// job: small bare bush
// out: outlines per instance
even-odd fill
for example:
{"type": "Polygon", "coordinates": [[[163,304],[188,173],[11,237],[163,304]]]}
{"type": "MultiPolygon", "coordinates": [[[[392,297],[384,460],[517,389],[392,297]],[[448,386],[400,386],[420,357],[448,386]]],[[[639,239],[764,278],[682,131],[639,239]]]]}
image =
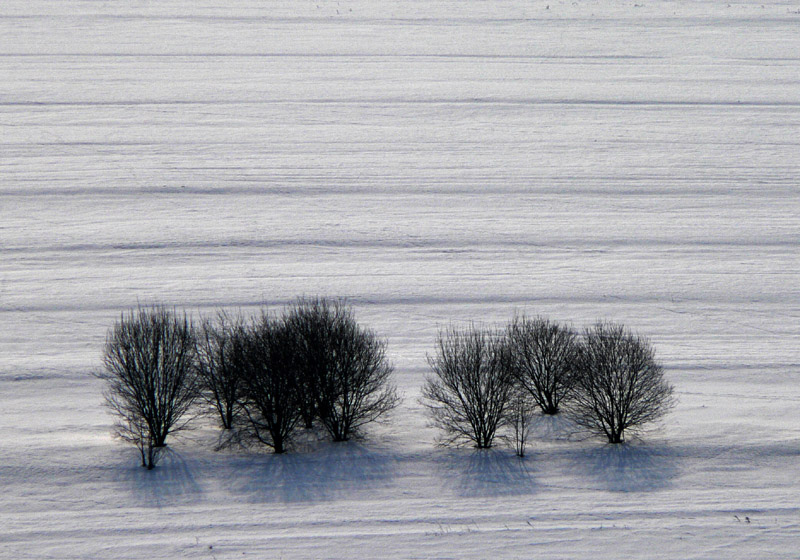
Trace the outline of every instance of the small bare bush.
{"type": "Polygon", "coordinates": [[[644,425],[662,418],[674,404],[673,388],[664,378],[663,367],[656,361],[654,349],[647,339],[637,336],[620,324],[608,323],[599,323],[585,330],[577,361],[576,391],[570,405],[570,414],[576,423],[594,433],[605,435],[610,443],[621,443],[626,433],[638,430],[644,425]]]}
{"type": "Polygon", "coordinates": [[[434,375],[427,377],[422,392],[424,403],[427,407],[433,424],[443,432],[439,443],[448,444],[471,441],[476,448],[490,448],[498,429],[503,424],[512,389],[511,377],[502,360],[503,344],[503,335],[474,325],[464,329],[452,327],[439,334],[436,353],[427,357],[434,375]]]}
{"type": "Polygon", "coordinates": [[[518,390],[512,392],[506,414],[506,423],[510,429],[516,454],[520,457],[524,457],[536,406],[527,392],[518,390]]]}
{"type": "Polygon", "coordinates": [[[138,447],[144,468],[153,469],[166,445],[168,435],[184,429],[189,418],[188,413],[198,395],[195,361],[195,342],[192,324],[185,313],[179,315],[162,306],[144,307],[123,314],[107,336],[103,360],[105,369],[98,375],[106,381],[106,403],[117,416],[116,435],[138,447]]]}

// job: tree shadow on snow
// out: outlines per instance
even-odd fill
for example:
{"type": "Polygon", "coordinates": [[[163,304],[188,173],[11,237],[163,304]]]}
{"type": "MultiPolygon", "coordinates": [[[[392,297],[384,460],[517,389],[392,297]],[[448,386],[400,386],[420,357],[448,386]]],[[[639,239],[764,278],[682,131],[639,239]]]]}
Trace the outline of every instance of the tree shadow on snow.
{"type": "Polygon", "coordinates": [[[240,459],[239,464],[234,466],[231,475],[232,491],[248,501],[255,502],[309,502],[330,500],[343,495],[350,497],[377,487],[388,485],[394,477],[396,460],[390,453],[370,449],[355,441],[334,443],[324,443],[310,452],[252,456],[240,459]]]}
{"type": "Polygon", "coordinates": [[[464,450],[451,452],[440,461],[442,478],[462,497],[482,497],[529,494],[534,493],[537,489],[530,466],[536,461],[529,457],[521,458],[506,450],[490,449],[475,449],[465,453],[464,450]]]}
{"type": "Polygon", "coordinates": [[[167,446],[164,450],[156,468],[149,470],[135,463],[114,470],[119,481],[129,486],[137,505],[161,507],[180,503],[184,500],[195,501],[202,494],[202,490],[195,480],[194,476],[187,463],[181,454],[167,446]]]}
{"type": "Polygon", "coordinates": [[[538,440],[551,441],[564,441],[572,439],[577,434],[582,433],[580,429],[575,423],[562,413],[554,415],[537,414],[533,416],[530,427],[529,440],[532,443],[538,440]]]}
{"type": "Polygon", "coordinates": [[[608,444],[601,447],[582,449],[573,453],[571,459],[572,469],[581,476],[590,480],[600,489],[616,492],[645,492],[661,490],[670,487],[675,477],[679,474],[677,454],[670,447],[641,444],[625,443],[623,444],[608,444]]]}

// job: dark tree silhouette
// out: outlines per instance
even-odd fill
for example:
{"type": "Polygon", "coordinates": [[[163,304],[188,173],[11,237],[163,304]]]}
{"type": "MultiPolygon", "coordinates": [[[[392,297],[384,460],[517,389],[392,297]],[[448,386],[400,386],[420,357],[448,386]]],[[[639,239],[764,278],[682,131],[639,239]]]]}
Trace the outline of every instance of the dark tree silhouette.
{"type": "Polygon", "coordinates": [[[577,360],[576,390],[569,407],[571,415],[575,422],[594,433],[605,435],[610,443],[622,443],[625,433],[640,429],[644,424],[660,419],[674,404],[673,387],[665,381],[662,366],[656,362],[654,348],[647,340],[632,333],[621,324],[607,323],[598,323],[585,331],[577,360]]]}
{"type": "Polygon", "coordinates": [[[422,391],[423,401],[429,411],[433,424],[443,431],[439,443],[448,444],[466,441],[471,442],[478,448],[487,448],[491,447],[497,431],[504,421],[513,386],[508,368],[504,367],[502,356],[504,343],[502,335],[473,325],[464,329],[453,327],[439,334],[436,353],[428,356],[428,362],[435,375],[427,377],[422,391]]]}
{"type": "Polygon", "coordinates": [[[233,352],[235,337],[240,336],[244,325],[241,316],[232,316],[224,311],[218,311],[216,320],[204,319],[197,335],[198,374],[202,398],[215,410],[224,429],[231,430],[241,411],[240,401],[242,389],[240,365],[235,362],[236,357],[233,352]]]}
{"type": "Polygon", "coordinates": [[[574,385],[574,369],[578,346],[577,336],[571,329],[541,317],[531,319],[524,316],[516,316],[507,329],[507,364],[518,386],[529,393],[544,414],[553,415],[558,413],[561,402],[568,397],[574,385]]]}
{"type": "Polygon", "coordinates": [[[399,401],[395,388],[388,382],[393,369],[386,359],[386,342],[378,338],[374,332],[359,326],[352,311],[343,301],[315,298],[298,300],[285,313],[285,323],[291,334],[299,400],[306,425],[316,416],[334,441],[347,441],[367,423],[377,420],[395,407],[399,401]]]}
{"type": "Polygon", "coordinates": [[[169,435],[185,428],[188,420],[187,414],[198,395],[195,361],[195,342],[192,324],[185,313],[179,315],[162,306],[142,307],[123,314],[108,334],[104,353],[104,371],[98,375],[107,381],[106,402],[117,415],[116,433],[119,437],[136,445],[141,453],[142,465],[150,469],[155,467],[169,435]]]}
{"type": "Polygon", "coordinates": [[[238,329],[232,341],[233,364],[239,368],[242,385],[242,395],[240,402],[248,420],[252,435],[259,441],[272,448],[275,453],[284,453],[301,418],[301,412],[297,398],[297,385],[293,337],[284,320],[264,314],[244,328],[238,329]]]}

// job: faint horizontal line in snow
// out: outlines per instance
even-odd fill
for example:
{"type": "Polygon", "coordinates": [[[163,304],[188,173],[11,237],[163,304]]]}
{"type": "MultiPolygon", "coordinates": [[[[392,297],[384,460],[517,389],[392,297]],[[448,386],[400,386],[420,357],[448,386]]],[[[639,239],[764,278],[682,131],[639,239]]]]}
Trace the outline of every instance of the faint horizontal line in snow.
{"type": "Polygon", "coordinates": [[[177,52],[170,53],[132,52],[46,52],[28,53],[7,52],[0,53],[0,57],[39,58],[202,58],[317,58],[325,59],[332,58],[348,59],[352,58],[401,59],[463,59],[516,60],[640,60],[663,59],[663,56],[646,56],[619,54],[581,55],[548,55],[500,54],[442,53],[385,53],[351,52],[327,53],[279,52],[177,52]]]}
{"type": "MultiPolygon", "coordinates": [[[[495,304],[510,305],[522,308],[527,305],[565,305],[570,304],[593,305],[607,305],[611,301],[607,295],[597,294],[572,295],[568,297],[556,296],[538,296],[530,294],[508,293],[477,293],[473,295],[456,293],[445,295],[435,293],[427,295],[364,295],[354,296],[346,292],[336,293],[325,292],[318,295],[329,297],[343,297],[356,307],[370,307],[389,306],[396,315],[398,306],[419,307],[430,309],[440,306],[456,306],[472,305],[489,306],[495,304]]],[[[238,298],[209,300],[201,295],[188,299],[175,299],[131,301],[128,307],[134,307],[138,304],[160,303],[170,306],[188,307],[200,310],[211,310],[223,307],[244,309],[265,306],[275,308],[289,305],[296,300],[297,295],[303,295],[301,286],[297,294],[288,298],[269,299],[265,296],[259,299],[246,299],[238,298]]],[[[120,305],[99,302],[96,298],[75,301],[59,300],[55,299],[14,306],[0,302],[0,313],[107,312],[119,312],[120,305]]],[[[613,306],[619,306],[629,304],[651,306],[664,302],[664,297],[647,295],[628,294],[613,299],[613,306]]],[[[749,295],[741,296],[733,295],[724,301],[729,304],[742,304],[763,303],[778,305],[782,302],[774,297],[762,297],[755,300],[749,295]]],[[[456,286],[451,277],[427,276],[441,291],[456,286]]],[[[291,280],[291,275],[272,278],[278,281],[291,280]]],[[[693,369],[705,370],[701,364],[693,369]]]]}
{"type": "MultiPolygon", "coordinates": [[[[78,18],[88,20],[106,20],[162,22],[173,22],[177,21],[190,22],[297,23],[328,23],[343,24],[366,23],[418,23],[423,24],[440,23],[448,25],[463,23],[510,23],[539,21],[544,22],[553,22],[553,17],[532,18],[528,17],[521,18],[459,17],[448,16],[439,18],[433,17],[361,17],[345,14],[322,14],[314,16],[239,15],[209,15],[120,13],[116,14],[87,14],[77,15],[78,18]]],[[[17,14],[13,15],[0,15],[0,20],[63,20],[65,16],[58,14],[17,14]]],[[[595,18],[570,18],[569,22],[581,19],[591,20],[595,18]]]]}
{"type": "MultiPolygon", "coordinates": [[[[488,25],[518,25],[541,24],[551,26],[573,26],[578,23],[587,23],[597,26],[613,26],[626,25],[632,27],[648,29],[682,27],[722,27],[732,24],[741,25],[796,24],[798,15],[790,12],[783,16],[776,15],[753,17],[732,15],[728,17],[686,16],[625,17],[613,16],[603,17],[595,14],[567,17],[561,17],[553,15],[509,17],[474,16],[470,17],[448,15],[440,17],[377,17],[359,16],[350,12],[339,14],[322,14],[313,16],[231,15],[144,14],[136,13],[98,14],[85,13],[76,15],[75,19],[87,21],[103,21],[165,23],[224,23],[330,25],[357,27],[361,25],[409,25],[448,28],[466,26],[478,27],[488,25]]],[[[13,15],[0,15],[0,21],[63,20],[64,16],[60,14],[17,14],[13,15]]]]}
{"type": "Polygon", "coordinates": [[[494,175],[473,174],[469,179],[407,178],[378,173],[370,174],[355,171],[351,174],[323,175],[316,176],[306,172],[299,177],[283,170],[264,169],[264,174],[252,178],[238,177],[233,184],[222,186],[185,185],[173,186],[80,186],[54,187],[50,179],[41,179],[47,186],[8,188],[0,186],[0,198],[22,199],[60,197],[118,198],[143,195],[225,197],[233,195],[254,197],[271,196],[283,198],[348,197],[356,195],[364,197],[428,196],[433,195],[471,197],[552,195],[565,196],[598,196],[616,198],[667,196],[686,196],[740,198],[745,195],[751,198],[765,199],[788,198],[793,202],[796,197],[796,181],[790,177],[772,179],[770,190],[754,184],[745,189],[728,176],[704,175],[700,186],[698,176],[676,177],[658,174],[649,175],[609,176],[599,175],[570,177],[543,175],[506,177],[494,175]],[[594,186],[598,183],[613,185],[606,188],[594,186]],[[308,185],[322,181],[325,185],[308,185]],[[264,184],[268,175],[270,184],[264,184]]]}
{"type": "Polygon", "coordinates": [[[0,102],[0,106],[12,107],[83,106],[89,107],[98,106],[124,107],[129,106],[150,106],[189,105],[193,106],[218,105],[277,105],[281,104],[298,105],[306,104],[313,105],[546,105],[585,106],[620,106],[715,107],[800,107],[800,101],[714,100],[705,100],[691,101],[687,100],[587,99],[508,98],[438,98],[420,99],[398,98],[309,98],[303,99],[231,100],[137,100],[115,101],[10,101],[0,102]]]}
{"type": "Polygon", "coordinates": [[[720,239],[694,240],[690,239],[570,238],[556,242],[519,239],[506,240],[464,239],[457,240],[445,239],[382,239],[357,238],[353,239],[283,239],[207,241],[167,241],[112,243],[93,243],[38,246],[16,246],[0,247],[7,255],[24,254],[131,251],[162,251],[177,250],[186,255],[186,249],[202,250],[229,249],[275,249],[304,247],[322,249],[393,249],[426,250],[435,252],[472,251],[490,252],[505,249],[517,249],[521,248],[538,249],[587,250],[596,251],[624,247],[701,248],[705,249],[739,247],[746,248],[796,247],[796,242],[789,240],[763,239],[750,239],[743,241],[720,239]]]}
{"type": "MultiPolygon", "coordinates": [[[[201,250],[206,249],[275,249],[301,247],[310,247],[322,249],[331,248],[340,248],[411,249],[440,247],[445,251],[479,244],[466,241],[460,243],[418,240],[343,239],[339,240],[307,239],[269,239],[265,240],[232,240],[216,242],[193,241],[181,242],[158,241],[150,242],[69,244],[34,247],[18,246],[1,248],[7,254],[78,252],[149,251],[176,250],[183,252],[187,249],[201,250]]],[[[536,245],[515,241],[506,243],[498,242],[493,245],[536,245]]]]}
{"type": "MultiPolygon", "coordinates": [[[[694,372],[698,371],[709,372],[717,371],[721,373],[727,373],[731,371],[748,371],[763,372],[769,370],[779,370],[783,371],[800,368],[800,362],[788,361],[778,361],[762,362],[753,364],[735,363],[728,361],[708,361],[698,364],[697,360],[690,359],[689,363],[671,363],[665,367],[665,370],[671,372],[694,372]]],[[[682,391],[683,394],[704,394],[702,393],[692,393],[689,391],[682,391]]],[[[754,398],[765,398],[763,395],[751,397],[754,398]]],[[[778,336],[786,336],[784,333],[778,336]]],[[[722,338],[718,334],[717,338],[722,338]]]]}

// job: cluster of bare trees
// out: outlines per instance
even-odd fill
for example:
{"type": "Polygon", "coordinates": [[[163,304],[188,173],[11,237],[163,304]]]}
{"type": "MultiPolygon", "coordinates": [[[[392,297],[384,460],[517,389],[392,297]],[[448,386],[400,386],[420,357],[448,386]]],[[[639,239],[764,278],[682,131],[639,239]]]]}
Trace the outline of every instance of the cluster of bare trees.
{"type": "Polygon", "coordinates": [[[650,343],[619,324],[600,322],[584,330],[581,336],[571,328],[545,318],[518,316],[503,330],[494,330],[473,325],[464,329],[451,328],[440,333],[435,354],[428,358],[433,374],[427,377],[422,394],[433,424],[441,428],[441,443],[468,442],[479,448],[491,447],[501,428],[510,432],[517,454],[523,455],[533,413],[537,408],[543,415],[556,415],[563,409],[575,423],[593,433],[605,436],[611,444],[623,442],[626,433],[636,433],[646,424],[661,418],[673,404],[673,388],[666,380],[650,343]]]}
{"type": "MultiPolygon", "coordinates": [[[[222,311],[195,326],[186,314],[160,306],[144,307],[122,314],[107,336],[101,377],[106,380],[106,402],[117,418],[116,435],[138,447],[143,465],[152,470],[166,446],[168,436],[186,428],[188,422],[201,411],[212,412],[230,441],[264,444],[276,453],[284,453],[300,429],[318,429],[334,441],[346,441],[393,409],[400,401],[390,379],[393,369],[386,357],[386,341],[358,324],[351,308],[339,300],[315,298],[298,300],[278,314],[262,313],[249,319],[222,311]]],[[[440,428],[442,444],[469,442],[478,448],[491,448],[499,433],[513,441],[517,454],[524,455],[532,418],[537,410],[545,416],[564,412],[578,425],[617,444],[649,422],[660,419],[673,404],[673,387],[667,383],[650,342],[619,324],[600,322],[578,333],[568,326],[540,317],[517,316],[502,330],[473,325],[441,331],[434,354],[427,356],[432,372],[426,379],[421,393],[433,424],[440,428]]]]}
{"type": "Polygon", "coordinates": [[[389,379],[393,370],[385,356],[386,343],[372,331],[359,326],[351,309],[342,301],[317,298],[298,300],[280,315],[265,313],[249,319],[221,312],[195,327],[186,314],[159,306],[142,307],[122,315],[107,337],[104,355],[104,369],[99,375],[106,380],[106,402],[117,417],[116,434],[139,447],[143,467],[154,468],[170,434],[185,428],[189,420],[203,410],[211,410],[224,430],[236,434],[236,440],[259,442],[282,454],[300,426],[310,429],[318,425],[335,441],[347,441],[369,422],[375,421],[395,407],[399,399],[389,379]]]}

